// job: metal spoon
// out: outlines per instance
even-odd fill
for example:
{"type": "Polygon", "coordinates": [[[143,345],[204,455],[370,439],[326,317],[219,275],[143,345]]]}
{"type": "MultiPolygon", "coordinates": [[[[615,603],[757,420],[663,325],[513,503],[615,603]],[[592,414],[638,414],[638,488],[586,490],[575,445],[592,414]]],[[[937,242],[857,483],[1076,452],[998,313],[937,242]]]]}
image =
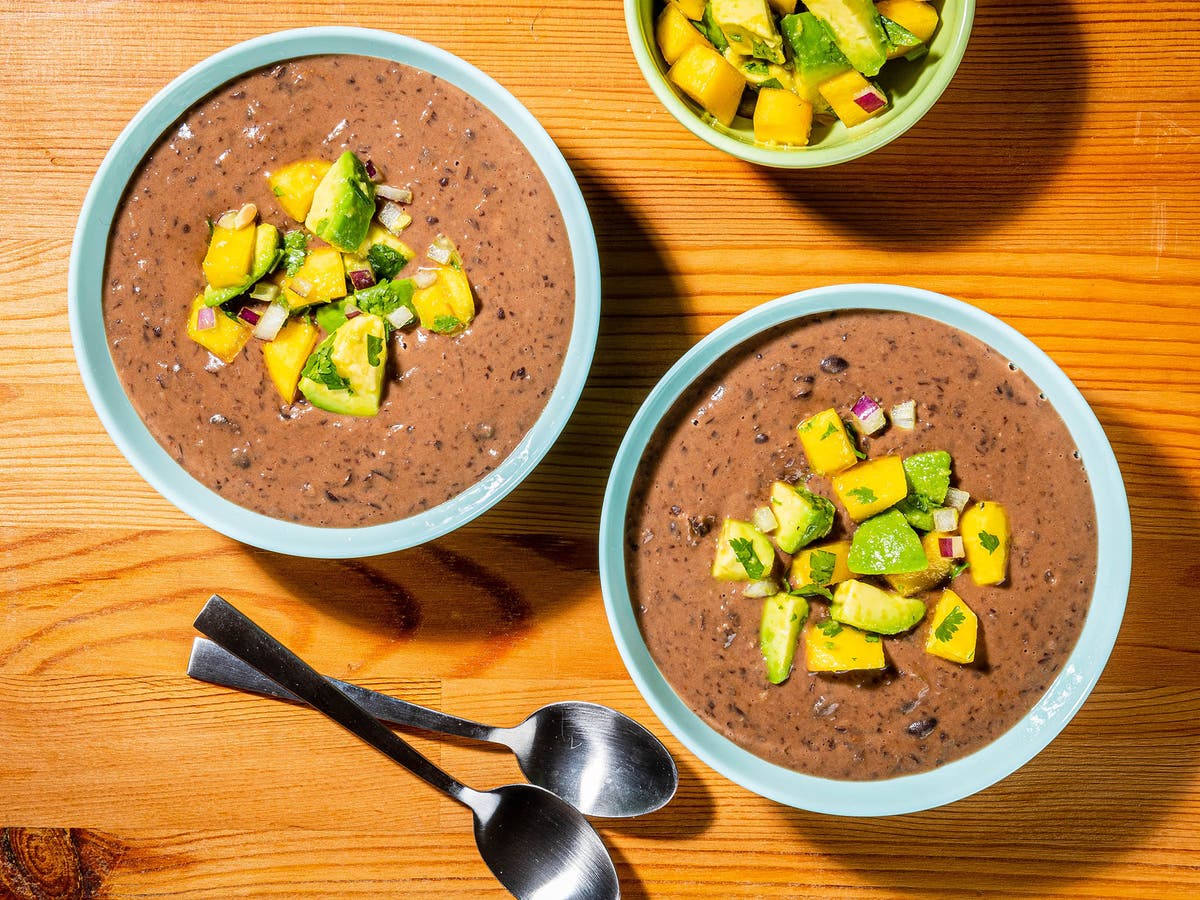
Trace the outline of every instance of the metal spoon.
{"type": "MultiPolygon", "coordinates": [[[[376,717],[385,721],[507,746],[515,753],[522,771],[531,783],[547,788],[587,815],[606,817],[638,816],[659,809],[672,798],[679,782],[673,757],[656,737],[634,720],[605,706],[582,702],[561,702],[542,707],[514,728],[492,727],[441,712],[342,681],[326,679],[376,717]]],[[[187,671],[192,678],[293,701],[298,699],[211,641],[196,637],[187,671]]]]}
{"type": "Polygon", "coordinates": [[[195,627],[232,653],[438,789],[473,811],[476,842],[481,856],[499,881],[519,900],[614,900],[619,897],[619,886],[614,865],[598,835],[580,813],[552,793],[530,784],[513,784],[482,792],[465,786],[434,765],[373,716],[218,595],[212,595],[195,621],[195,627]]]}

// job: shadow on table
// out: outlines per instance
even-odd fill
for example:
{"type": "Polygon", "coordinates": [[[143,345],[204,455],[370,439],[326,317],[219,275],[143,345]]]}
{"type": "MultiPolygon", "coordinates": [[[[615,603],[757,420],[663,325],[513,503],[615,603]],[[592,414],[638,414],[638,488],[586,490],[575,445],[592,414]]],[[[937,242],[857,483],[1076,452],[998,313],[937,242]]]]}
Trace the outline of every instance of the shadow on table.
{"type": "Polygon", "coordinates": [[[1134,566],[1124,620],[1115,650],[1093,694],[1061,735],[1024,767],[991,789],[940,809],[884,819],[837,819],[796,811],[790,818],[797,835],[814,842],[866,880],[877,881],[893,896],[928,897],[933,883],[958,886],[963,893],[1011,890],[1018,880],[1023,893],[1046,891],[1085,877],[1147,847],[1146,839],[1176,807],[1193,799],[1200,744],[1194,725],[1200,715],[1200,678],[1193,661],[1200,650],[1200,627],[1190,619],[1164,629],[1161,598],[1193,595],[1200,572],[1184,537],[1165,546],[1152,521],[1138,521],[1137,510],[1155,510],[1161,528],[1182,536],[1200,533],[1200,503],[1187,474],[1154,450],[1151,439],[1118,412],[1106,408],[1103,425],[1122,462],[1134,515],[1134,566]],[[1136,461],[1156,459],[1153,478],[1131,476],[1136,461]],[[894,853],[903,861],[906,846],[914,851],[913,866],[881,859],[880,853],[894,853]],[[935,873],[931,857],[944,852],[947,863],[935,873]],[[1177,555],[1186,563],[1170,570],[1177,555]]]}
{"type": "MultiPolygon", "coordinates": [[[[398,641],[419,631],[423,640],[451,641],[486,635],[494,652],[503,654],[505,635],[515,640],[535,618],[553,617],[560,608],[596,597],[597,527],[608,468],[635,409],[662,373],[643,366],[633,373],[623,362],[639,318],[621,314],[632,306],[652,316],[642,331],[653,338],[658,317],[677,318],[681,304],[679,289],[653,232],[607,183],[578,160],[570,160],[589,205],[599,247],[604,305],[594,365],[574,413],[561,436],[534,473],[484,516],[454,533],[417,548],[369,559],[318,560],[259,554],[260,565],[291,593],[337,617],[398,641]]],[[[664,372],[676,356],[668,353],[662,366],[664,372]]],[[[684,342],[684,335],[672,335],[666,340],[684,342]]]]}
{"type": "Polygon", "coordinates": [[[850,163],[819,170],[770,170],[770,179],[797,202],[860,238],[890,249],[925,250],[951,247],[997,228],[1034,202],[1061,167],[1078,132],[1085,102],[1088,62],[1080,25],[1069,1],[1041,4],[1035,16],[1025,12],[1020,35],[1010,30],[1010,8],[980,9],[968,50],[953,81],[933,108],[910,131],[887,146],[850,163]]]}

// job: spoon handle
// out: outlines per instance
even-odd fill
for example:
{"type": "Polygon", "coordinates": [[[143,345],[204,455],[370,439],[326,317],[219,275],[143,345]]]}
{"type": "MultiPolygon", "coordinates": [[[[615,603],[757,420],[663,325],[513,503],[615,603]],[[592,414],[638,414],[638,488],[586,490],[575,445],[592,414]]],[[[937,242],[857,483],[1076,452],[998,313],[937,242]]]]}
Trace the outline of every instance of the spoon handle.
{"type": "MultiPolygon", "coordinates": [[[[387,722],[488,742],[494,733],[491,727],[424,707],[411,702],[326,676],[326,680],[377,718],[387,722]]],[[[283,688],[219,645],[203,638],[195,638],[187,671],[188,675],[202,681],[252,692],[292,702],[303,702],[291,692],[283,688]]]]}
{"type": "Polygon", "coordinates": [[[381,722],[327,681],[318,673],[247,617],[218,595],[213,594],[194,622],[195,627],[221,646],[261,672],[296,697],[306,702],[439,790],[470,807],[467,797],[476,793],[433,764],[381,722]]]}

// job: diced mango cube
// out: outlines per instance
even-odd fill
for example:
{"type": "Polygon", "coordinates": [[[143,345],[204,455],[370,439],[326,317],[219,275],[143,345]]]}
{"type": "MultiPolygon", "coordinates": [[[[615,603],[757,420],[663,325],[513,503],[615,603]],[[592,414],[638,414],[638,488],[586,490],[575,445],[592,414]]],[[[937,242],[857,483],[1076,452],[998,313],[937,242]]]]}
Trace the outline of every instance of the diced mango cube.
{"type": "Polygon", "coordinates": [[[855,465],[857,458],[853,444],[840,417],[833,407],[803,420],[797,427],[797,432],[811,468],[818,475],[837,474],[855,465]]]}
{"type": "Polygon", "coordinates": [[[668,70],[668,78],[688,96],[716,119],[722,125],[729,126],[735,117],[745,84],[743,76],[713,48],[702,46],[690,46],[668,70]]]}
{"type": "Polygon", "coordinates": [[[862,631],[827,618],[818,621],[810,619],[803,629],[806,665],[808,672],[842,672],[860,670],[883,669],[886,664],[882,641],[879,635],[862,631]]]}
{"type": "Polygon", "coordinates": [[[712,47],[709,41],[703,36],[679,7],[669,2],[661,11],[656,21],[655,30],[655,37],[664,59],[668,65],[673,65],[687,49],[693,46],[712,47]]]}
{"type": "Polygon", "coordinates": [[[876,86],[863,77],[858,71],[851,69],[820,84],[818,90],[840,120],[848,127],[860,124],[884,111],[888,105],[886,95],[876,86]]]}
{"type": "Polygon", "coordinates": [[[678,7],[681,12],[690,20],[695,21],[700,21],[703,17],[706,3],[705,0],[669,0],[670,3],[678,7]]]}
{"type": "Polygon", "coordinates": [[[979,501],[969,507],[962,513],[959,524],[970,574],[975,585],[992,585],[1001,583],[1007,578],[1011,536],[1008,516],[1004,506],[993,501],[979,501]]]}
{"type": "Polygon", "coordinates": [[[850,541],[841,540],[804,548],[793,557],[789,567],[789,582],[794,590],[809,585],[829,586],[853,578],[846,561],[850,550],[850,541]]]}
{"type": "Polygon", "coordinates": [[[947,589],[935,607],[924,649],[929,653],[960,664],[967,664],[975,660],[978,626],[977,616],[954,591],[947,589]]]}
{"type": "Polygon", "coordinates": [[[250,275],[254,253],[257,231],[253,222],[241,228],[230,228],[214,225],[211,239],[202,266],[206,282],[213,288],[230,287],[244,283],[250,275]]]}
{"type": "Polygon", "coordinates": [[[294,311],[311,305],[329,302],[345,296],[347,292],[345,270],[341,252],[332,247],[320,247],[309,251],[303,264],[294,275],[283,279],[284,298],[290,309],[294,311]]]}
{"type": "Polygon", "coordinates": [[[772,542],[749,522],[725,518],[718,540],[711,573],[715,579],[730,581],[754,581],[768,578],[774,569],[775,553],[772,542]]]}
{"type": "Polygon", "coordinates": [[[878,0],[876,7],[880,14],[902,26],[923,42],[928,43],[936,30],[939,20],[938,12],[932,5],[921,0],[878,0]]]}
{"type": "Polygon", "coordinates": [[[907,495],[907,482],[901,456],[886,456],[861,463],[833,478],[832,483],[835,493],[853,520],[862,521],[892,506],[907,495]]]}
{"type": "Polygon", "coordinates": [[[931,531],[921,540],[929,564],[925,569],[910,573],[888,574],[884,576],[892,589],[906,597],[933,588],[947,578],[954,564],[954,559],[941,557],[939,539],[950,536],[943,532],[931,531]]]}
{"type": "Polygon", "coordinates": [[[420,320],[421,327],[438,333],[447,334],[458,332],[471,323],[475,313],[475,300],[468,278],[462,270],[449,266],[440,266],[436,268],[437,278],[431,285],[414,291],[412,302],[420,320]]]}
{"type": "Polygon", "coordinates": [[[291,318],[272,340],[261,344],[268,373],[285,403],[291,403],[295,400],[297,385],[305,363],[318,342],[319,330],[305,317],[291,318]]]}
{"type": "Polygon", "coordinates": [[[316,188],[332,165],[328,160],[300,160],[283,166],[269,175],[268,182],[281,207],[290,217],[299,222],[303,222],[307,216],[311,207],[316,188]]]}
{"type": "Polygon", "coordinates": [[[789,90],[774,88],[764,88],[759,91],[753,118],[755,141],[804,146],[808,143],[813,113],[812,105],[789,90]]]}
{"type": "Polygon", "coordinates": [[[187,326],[188,337],[228,365],[236,358],[247,342],[252,332],[251,327],[240,319],[232,318],[219,308],[207,307],[202,292],[194,299],[189,315],[187,326]],[[198,318],[202,309],[206,310],[214,316],[214,327],[201,330],[198,326],[198,318]]]}

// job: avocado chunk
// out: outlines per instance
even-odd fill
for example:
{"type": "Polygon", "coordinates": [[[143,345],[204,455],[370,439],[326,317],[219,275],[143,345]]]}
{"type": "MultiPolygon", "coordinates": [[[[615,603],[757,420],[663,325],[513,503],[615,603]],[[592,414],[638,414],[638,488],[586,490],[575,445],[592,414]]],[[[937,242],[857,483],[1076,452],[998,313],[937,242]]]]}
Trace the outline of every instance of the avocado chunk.
{"type": "Polygon", "coordinates": [[[353,152],[347,151],[338,158],[317,186],[305,225],[311,232],[342,252],[354,253],[365,240],[375,213],[375,187],[363,164],[353,152]]]}
{"type": "Polygon", "coordinates": [[[724,519],[711,572],[715,579],[730,581],[757,581],[769,577],[774,569],[775,557],[774,549],[769,539],[749,522],[731,519],[724,519]]]}
{"type": "Polygon", "coordinates": [[[276,226],[266,223],[257,225],[251,270],[246,280],[236,285],[220,288],[214,288],[210,285],[206,285],[204,293],[204,303],[208,306],[218,306],[246,292],[258,281],[269,273],[279,260],[280,234],[276,226]]]}
{"type": "Polygon", "coordinates": [[[787,15],[781,21],[782,35],[792,53],[797,93],[814,105],[824,109],[829,106],[819,93],[818,86],[823,82],[852,68],[850,63],[834,41],[832,36],[822,22],[810,12],[787,15]]]}
{"type": "Polygon", "coordinates": [[[921,494],[934,504],[939,505],[943,503],[950,485],[951,467],[951,457],[948,452],[939,450],[920,453],[906,457],[902,463],[912,492],[921,494]]]}
{"type": "Polygon", "coordinates": [[[868,583],[852,579],[838,585],[830,609],[830,617],[836,621],[862,630],[879,634],[896,634],[909,630],[922,620],[926,611],[925,603],[918,598],[905,597],[876,587],[868,583]]]}
{"type": "Polygon", "coordinates": [[[782,482],[773,482],[771,493],[771,509],[778,523],[775,538],[781,549],[789,555],[813,541],[826,536],[832,528],[835,512],[832,502],[801,487],[782,482]]]}
{"type": "Polygon", "coordinates": [[[380,317],[365,313],[345,322],[319,344],[304,366],[298,388],[314,406],[333,413],[358,416],[373,416],[378,412],[382,393],[383,378],[387,360],[386,325],[380,317]]]}
{"type": "Polygon", "coordinates": [[[871,0],[806,0],[807,9],[822,21],[851,65],[867,77],[877,75],[887,59],[888,43],[886,31],[879,13],[871,0]]]}
{"type": "Polygon", "coordinates": [[[772,62],[781,64],[785,62],[781,36],[776,28],[774,18],[766,0],[711,0],[713,17],[732,49],[742,56],[752,56],[772,62]]]}
{"type": "Polygon", "coordinates": [[[928,561],[920,538],[899,510],[892,508],[861,523],[854,532],[847,561],[850,571],[859,574],[895,574],[921,571],[927,567],[928,561]]]}
{"type": "Polygon", "coordinates": [[[884,27],[888,43],[888,55],[889,59],[901,56],[910,60],[919,58],[927,53],[928,49],[922,40],[908,29],[891,19],[881,15],[881,21],[884,27]]]}
{"type": "Polygon", "coordinates": [[[805,597],[779,593],[765,599],[760,626],[760,646],[766,665],[768,680],[773,684],[780,684],[788,678],[791,672],[800,630],[809,613],[809,605],[805,597]]]}

